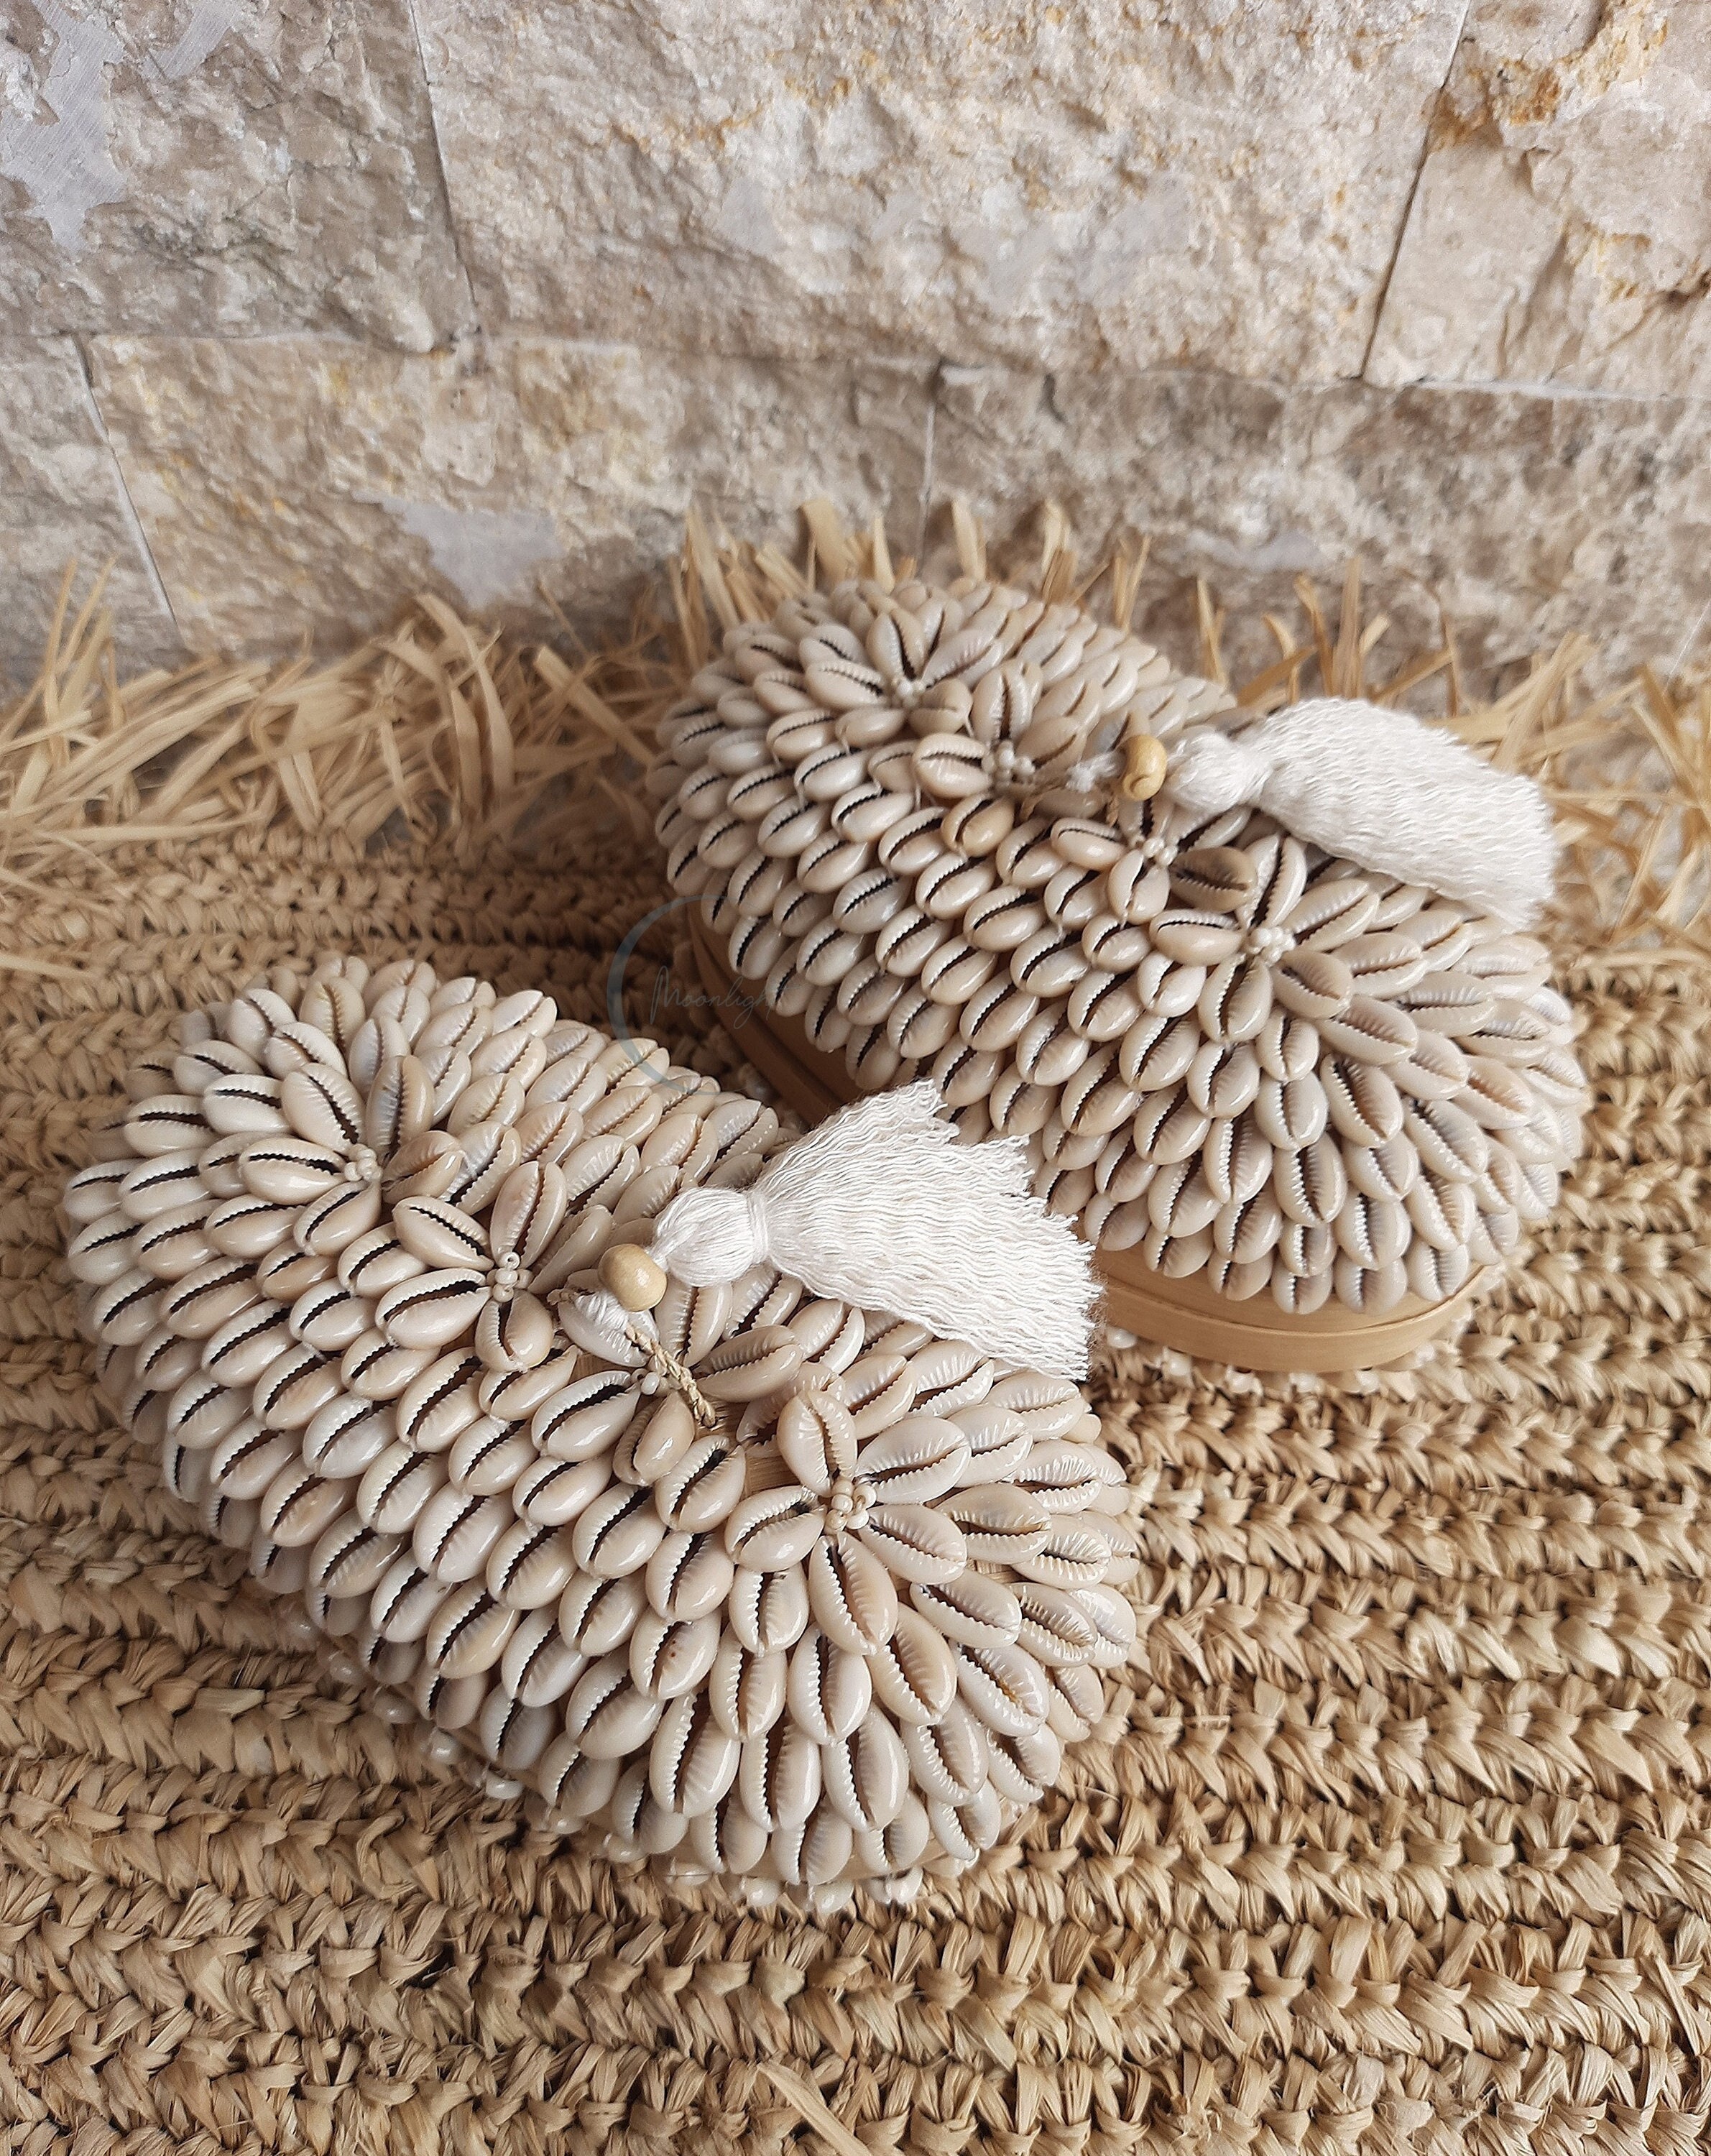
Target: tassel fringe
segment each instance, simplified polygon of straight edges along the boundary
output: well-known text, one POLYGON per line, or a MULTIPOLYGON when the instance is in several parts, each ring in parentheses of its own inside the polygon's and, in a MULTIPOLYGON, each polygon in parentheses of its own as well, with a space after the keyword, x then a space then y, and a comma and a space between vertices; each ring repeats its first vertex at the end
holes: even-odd
POLYGON ((938 1119, 938 1090, 925 1081, 851 1104, 772 1163, 748 1191, 694 1189, 672 1200, 657 1220, 650 1255, 688 1286, 729 1282, 763 1261, 799 1279, 816 1294, 897 1314, 1005 1362, 1072 1379, 1086 1375, 1096 1289, 1090 1250, 1071 1226, 1030 1193, 1026 1148, 1018 1139, 958 1147, 953 1127, 938 1119))
POLYGON ((1552 895, 1557 845, 1549 803, 1533 780, 1496 768, 1446 732, 1405 713, 1353 699, 1317 699, 1291 706, 1236 732, 1203 730, 1184 743, 1173 761, 1166 789, 1183 807, 1210 818, 1241 803, 1261 807, 1293 834, 1369 870, 1480 906, 1511 927, 1529 927, 1552 895))

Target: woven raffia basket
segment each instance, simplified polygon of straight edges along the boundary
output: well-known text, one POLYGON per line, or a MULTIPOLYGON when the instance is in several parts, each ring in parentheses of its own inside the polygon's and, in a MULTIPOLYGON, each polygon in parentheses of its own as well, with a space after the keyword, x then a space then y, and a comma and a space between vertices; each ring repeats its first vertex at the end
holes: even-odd
MULTIPOLYGON (((783 2148, 1121 2156, 1198 2148, 1368 2155, 1693 2150, 1706 2144, 1711 1686, 1703 1512, 1711 1380, 1699 1195, 1711 1171, 1711 967, 1697 921, 1706 700, 1691 681, 1583 694, 1571 648, 1457 729, 1548 778, 1574 846, 1550 938, 1591 1093, 1583 1158, 1464 1332, 1406 1371, 1299 1385, 1135 1352, 1102 1368, 1094 1396, 1136 1492, 1138 1661, 1025 1830, 907 1909, 754 1912, 583 1855, 431 1761, 416 1726, 373 1714, 368 1690, 280 1633, 280 1610, 162 1489, 157 1461, 100 1403, 54 1212, 127 1066, 172 1043, 182 1014, 327 948, 551 994, 563 1019, 607 1025, 614 952, 666 896, 639 796, 664 677, 629 654, 585 671, 505 647, 434 608, 335 668, 213 670, 109 689, 99 619, 64 621, 39 687, 0 718, 4 1102, 4 1502, 0 1521, 0 1825, 7 1866, 0 2118, 20 2151, 344 2150, 774 2156, 783 2148), (1611 769, 1652 788, 1662 823, 1611 798, 1611 769), (581 798, 540 796, 564 772, 581 798)), ((721 1084, 754 1083, 697 987, 679 911, 646 932, 624 978, 635 1025, 721 1084)), ((683 582, 692 666, 725 625, 773 612, 789 565, 699 547, 683 582)), ((1354 606, 1290 652, 1281 678, 1359 692, 1354 606)))

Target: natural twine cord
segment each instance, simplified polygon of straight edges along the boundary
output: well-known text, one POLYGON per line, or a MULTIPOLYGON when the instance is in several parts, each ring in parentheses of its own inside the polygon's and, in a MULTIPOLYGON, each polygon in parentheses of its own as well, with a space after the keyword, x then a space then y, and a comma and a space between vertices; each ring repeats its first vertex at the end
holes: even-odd
MULTIPOLYGON (((31 2156, 308 2149, 365 2156, 776 2151, 792 2144, 936 2156, 1133 2156, 1133 2152, 1691 2152, 1711 2124, 1711 1268, 1701 1230, 1711 1173, 1710 966, 1688 947, 1570 958, 1595 1101, 1586 1158, 1529 1258, 1457 1342, 1401 1373, 1297 1384, 1129 1354, 1104 1374, 1102 1402, 1138 1495, 1140 1662, 1108 1718, 1016 1841, 921 1903, 816 1920, 688 1897, 568 1851, 425 1763, 414 1730, 383 1722, 312 1656, 280 1648, 276 1614, 180 1517, 96 1401, 59 1255, 53 1203, 128 1060, 166 1037, 174 1014, 275 962, 341 945, 547 989, 572 1015, 603 1019, 611 952, 661 896, 652 847, 600 804, 547 806, 521 850, 492 793, 491 715, 476 721, 476 786, 450 752, 492 683, 513 742, 568 756, 584 726, 526 660, 421 614, 384 648, 286 688, 219 675, 76 700, 63 665, 30 724, 85 714, 43 767, 13 725, 5 772, 39 767, 38 829, 13 791, 0 929, 0 2145, 31 2156), (173 774, 116 777, 126 726, 214 696, 220 714, 177 735, 192 756, 231 741, 162 809, 173 774), (417 830, 382 844, 335 805, 363 790, 378 816, 389 733, 417 830), (283 711, 331 697, 346 738, 288 749, 283 711), (74 799, 109 732, 110 784, 74 799)), ((641 1024, 674 927, 666 917, 629 976, 641 1024)), ((711 1014, 667 1002, 652 1023, 681 1054, 711 1014)))

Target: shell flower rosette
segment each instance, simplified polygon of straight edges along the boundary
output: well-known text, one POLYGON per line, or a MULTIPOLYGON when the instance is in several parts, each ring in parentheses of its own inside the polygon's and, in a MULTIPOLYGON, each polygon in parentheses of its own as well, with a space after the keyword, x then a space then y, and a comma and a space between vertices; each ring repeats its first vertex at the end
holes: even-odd
MULTIPOLYGON (((1101 1248, 1110 1282, 1204 1281, 1215 1306, 1265 1300, 1297 1323, 1334 1302, 1369 1321, 1447 1301, 1549 1211, 1579 1142, 1585 1096, 1568 1006, 1548 982, 1549 953, 1462 874, 1462 895, 1344 856, 1337 816, 1316 837, 1260 799, 1209 803, 1177 778, 1203 743, 1241 742, 1251 720, 1219 685, 1181 675, 1132 634, 981 577, 948 586, 856 579, 787 598, 769 623, 739 624, 660 724, 650 783, 674 889, 696 899, 702 964, 758 989, 758 1014, 835 1096, 933 1077, 963 1136, 1025 1138, 1039 1193, 1101 1248)), ((1457 788, 1531 790, 1406 715, 1328 703, 1376 726, 1366 783, 1384 798, 1388 742, 1425 742, 1430 759, 1409 803, 1398 771, 1396 829, 1452 885, 1482 846, 1457 821, 1457 788), (1439 806, 1435 779, 1444 757, 1459 759, 1439 806)))
POLYGON ((429 1717, 435 1744, 562 1830, 587 1826, 616 1856, 664 1859, 681 1874, 827 1895, 972 1861, 1057 1777, 1063 1750, 1105 1712, 1102 1671, 1127 1659, 1135 1622, 1120 1586, 1137 1568, 1123 1478, 1077 1388, 806 1286, 767 1262, 712 1287, 666 1276, 651 1307, 632 1317, 599 1291, 610 1253, 642 1257, 661 1212, 687 1189, 745 1190, 794 1143, 771 1111, 669 1063, 662 1050, 560 1019, 547 998, 335 958, 303 975, 285 969, 182 1024, 180 1045, 129 1075, 130 1106, 68 1188, 71 1264, 109 1395, 161 1455, 168 1486, 341 1653, 340 1675, 376 1685, 384 1712, 429 1717))

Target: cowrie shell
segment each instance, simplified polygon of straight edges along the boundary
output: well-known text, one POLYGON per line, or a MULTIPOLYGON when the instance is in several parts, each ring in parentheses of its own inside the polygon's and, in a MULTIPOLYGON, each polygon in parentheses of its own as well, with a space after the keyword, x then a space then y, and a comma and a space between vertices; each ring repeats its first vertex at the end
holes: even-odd
POLYGON ((1045 1719, 1049 1699, 1044 1675, 1037 1661, 1018 1644, 958 1645, 953 1651, 958 1666, 958 1693, 978 1720, 989 1727, 1010 1735, 1026 1734, 1039 1727, 1045 1719))
POLYGON ((641 1398, 629 1373, 609 1370, 593 1373, 558 1389, 537 1408, 529 1423, 532 1440, 542 1454, 556 1459, 576 1460, 605 1452, 629 1424, 641 1398))
POLYGON ((299 1015, 275 1027, 262 1051, 262 1060, 268 1070, 282 1079, 292 1070, 313 1067, 329 1067, 344 1075, 343 1055, 337 1044, 326 1033, 299 1015))
POLYGON ((989 1782, 967 1804, 953 1808, 933 1803, 927 1807, 931 1834, 957 1862, 971 1863, 981 1851, 994 1844, 1003 1827, 1003 1815, 998 1796, 989 1782))
POLYGON ((1005 1804, 1025 1806, 1038 1803, 1046 1788, 1056 1780, 1061 1764, 1062 1744, 1048 1724, 1027 1735, 1013 1737, 989 1732, 989 1768, 991 1786, 1005 1804))
POLYGON ((1056 1517, 1043 1546, 1031 1555, 1016 1559, 1015 1569, 1025 1578, 1048 1584, 1073 1589, 1102 1583, 1110 1561, 1110 1547, 1097 1526, 1071 1516, 1056 1517))
POLYGON ((818 1746, 851 1732, 868 1713, 872 1697, 871 1679, 866 1658, 844 1651, 811 1626, 790 1652, 787 1680, 787 1706, 791 1720, 818 1746))
POLYGON ((220 1134, 249 1134, 283 1133, 292 1127, 282 1106, 282 1081, 269 1075, 259 1074, 236 1074, 213 1081, 199 1096, 200 1113, 211 1130, 220 1134))
POLYGON ((1059 1439, 1036 1442, 1015 1479, 1014 1487, 1036 1498, 1049 1513, 1079 1512, 1097 1503, 1104 1491, 1121 1486, 1123 1479, 1118 1464, 1103 1450, 1059 1439))
POLYGON ((835 1478, 850 1473, 855 1466, 857 1449, 852 1419, 844 1402, 823 1389, 796 1394, 784 1404, 778 1414, 777 1435, 779 1453, 798 1482, 812 1491, 828 1493, 835 1478))
POLYGON ((1169 870, 1169 890, 1179 905, 1189 909, 1219 914, 1236 913, 1256 896, 1259 883, 1259 873, 1251 855, 1236 847, 1207 845, 1190 849, 1178 855, 1169 870))
POLYGON ((961 1573, 968 1560, 967 1547, 960 1530, 940 1511, 916 1503, 874 1505, 856 1532, 864 1543, 898 1578, 912 1583, 948 1579, 961 1573))
POLYGON ((397 1439, 393 1409, 391 1403, 364 1399, 347 1393, 320 1409, 306 1428, 301 1445, 306 1464, 331 1480, 361 1476, 397 1439))
POLYGON ((147 1158, 189 1150, 198 1150, 210 1139, 211 1129, 198 1096, 167 1093, 147 1099, 134 1108, 124 1123, 124 1136, 132 1152, 147 1158))
POLYGON ((272 1301, 290 1305, 311 1287, 335 1277, 333 1261, 316 1254, 301 1252, 288 1243, 277 1245, 255 1265, 254 1274, 258 1291, 272 1301))
MULTIPOLYGON (((450 1588, 422 1568, 408 1552, 387 1568, 368 1600, 368 1624, 393 1645, 410 1645, 427 1636, 427 1631, 450 1594, 450 1588)), ((476 1703, 470 1703, 465 1718, 476 1712, 476 1703)), ((439 1712, 427 1707, 435 1721, 439 1721, 439 1712)), ((461 1727, 460 1720, 450 1727, 461 1727)))
POLYGON ((895 1727, 881 1712, 870 1712, 854 1731, 822 1747, 822 1784, 825 1799, 854 1830, 871 1832, 882 1830, 900 1811, 909 1784, 909 1760, 895 1727))
POLYGON ((256 1382, 252 1396, 252 1412, 270 1428, 301 1431, 321 1409, 338 1396, 342 1386, 337 1358, 301 1342, 280 1353, 256 1382))
POLYGON ((886 1506, 924 1504, 943 1496, 956 1487, 969 1460, 968 1439, 957 1424, 938 1415, 909 1414, 861 1447, 854 1463, 854 1475, 871 1490, 873 1502, 886 1506))
POLYGON ((463 1163, 439 1196, 474 1216, 491 1202, 495 1193, 521 1158, 521 1145, 516 1128, 491 1121, 459 1128, 455 1140, 463 1163))
POLYGON ((390 1230, 398 1244, 426 1269, 486 1268, 491 1262, 491 1247, 486 1232, 461 1208, 442 1200, 413 1199, 397 1204, 393 1211, 390 1230))
POLYGON ((781 1571, 802 1563, 822 1532, 825 1517, 821 1501, 814 1492, 799 1485, 786 1485, 738 1500, 724 1520, 723 1536, 725 1548, 736 1564, 756 1572, 781 1571))
POLYGON ((258 1139, 245 1146, 239 1163, 246 1188, 256 1196, 284 1205, 301 1205, 323 1194, 329 1187, 343 1180, 346 1164, 344 1154, 288 1133, 258 1139))
POLYGON ((1311 1014, 1328 1048, 1361 1063, 1381 1066, 1402 1060, 1411 1054, 1419 1040, 1419 1029, 1405 1011, 1368 995, 1355 993, 1341 1013, 1322 1016, 1311 1014))
POLYGON ((349 1481, 325 1480, 303 1464, 300 1457, 279 1471, 260 1500, 259 1531, 284 1548, 295 1549, 315 1543, 348 1504, 352 1486, 349 1481))
POLYGON ((134 1162, 128 1160, 113 1164, 126 1168, 116 1189, 120 1209, 127 1217, 140 1222, 178 1209, 207 1194, 204 1169, 208 1147, 200 1158, 193 1152, 177 1152, 134 1162))
POLYGON ((941 1718, 955 1697, 956 1665, 945 1635, 917 1609, 900 1608, 889 1636, 869 1657, 871 1679, 876 1697, 901 1725, 932 1723, 941 1718))
POLYGON ((667 1532, 648 1561, 644 1580, 650 1604, 662 1618, 675 1621, 693 1621, 721 1610, 733 1580, 735 1568, 717 1533, 667 1532))
POLYGON ((1061 1742, 1078 1742, 1087 1738, 1103 1712, 1104 1691, 1096 1671, 1090 1664, 1056 1668, 1048 1673, 1049 1698, 1047 1726, 1061 1742))
POLYGON ((511 1489, 511 1502, 519 1517, 542 1526, 561 1527, 574 1522, 611 1483, 609 1455, 600 1455, 572 1463, 542 1458, 521 1473, 511 1489))
POLYGON ((300 1217, 299 1208, 247 1196, 230 1199, 216 1207, 206 1218, 203 1230, 216 1250, 229 1257, 252 1261, 264 1257, 294 1236, 300 1217))
POLYGON ((91 1304, 92 1319, 106 1337, 109 1311, 114 1321, 121 1320, 135 1337, 114 1344, 132 1344, 152 1327, 134 1332, 137 1313, 148 1302, 162 1324, 181 1337, 207 1340, 232 1319, 261 1301, 252 1265, 240 1259, 222 1256, 198 1267, 165 1287, 140 1271, 126 1274, 97 1293, 91 1304))
POLYGON ((567 1586, 558 1605, 558 1625, 566 1643, 590 1660, 609 1656, 624 1647, 646 1606, 642 1579, 637 1573, 609 1580, 586 1574, 575 1574, 567 1586))
POLYGON ((614 1455, 614 1471, 621 1480, 638 1484, 658 1483, 684 1460, 697 1437, 700 1427, 684 1399, 674 1393, 655 1397, 649 1414, 628 1417, 614 1455))
POLYGON ((632 1755, 651 1738, 664 1711, 663 1702, 638 1691, 630 1678, 628 1656, 614 1652, 589 1665, 572 1689, 566 1706, 565 1732, 590 1758, 619 1759, 632 1755))
POLYGON ((553 1319, 544 1304, 531 1294, 519 1291, 506 1297, 489 1300, 477 1315, 473 1341, 477 1353, 488 1370, 495 1372, 521 1372, 537 1366, 547 1358, 553 1336, 553 1319))
POLYGON ((132 1349, 110 1351, 112 1359, 98 1380, 108 1399, 139 1399, 182 1383, 200 1369, 199 1343, 178 1338, 163 1326, 158 1326, 132 1349))
POLYGON ((272 1301, 257 1300, 208 1337, 203 1351, 203 1366, 208 1375, 222 1383, 238 1388, 253 1386, 280 1357, 293 1346, 295 1337, 287 1309, 272 1301))
POLYGON ((240 1500, 260 1501, 280 1474, 295 1470, 314 1481, 312 1471, 302 1467, 298 1448, 289 1433, 267 1430, 252 1418, 245 1418, 229 1430, 208 1451, 208 1485, 223 1495, 240 1500))
POLYGON ((742 1743, 770 1729, 785 1711, 788 1665, 782 1650, 757 1656, 732 1633, 727 1630, 722 1634, 707 1681, 707 1697, 714 1720, 732 1736, 742 1743))
POLYGON ((518 1622, 518 1613, 495 1604, 480 1582, 472 1582, 452 1589, 434 1614, 422 1640, 424 1658, 450 1678, 479 1675, 496 1664, 518 1622))
POLYGON ((506 1692, 520 1703, 530 1707, 549 1707, 563 1699, 587 1665, 587 1658, 566 1644, 558 1625, 556 1609, 537 1608, 527 1612, 505 1648, 500 1664, 500 1679, 506 1692))
POLYGON ((162 1420, 164 1436, 170 1441, 192 1450, 206 1449, 243 1423, 251 1419, 250 1402, 246 1394, 229 1389, 205 1371, 198 1370, 181 1380, 167 1398, 162 1420))
POLYGON ((441 1349, 470 1331, 489 1296, 486 1275, 466 1270, 446 1270, 426 1271, 387 1291, 375 1306, 376 1327, 396 1346, 406 1348, 441 1349))
POLYGON ((513 1489, 524 1473, 537 1464, 537 1456, 525 1432, 497 1417, 482 1416, 458 1435, 446 1455, 448 1473, 454 1484, 462 1490, 484 1496, 513 1489))
POLYGON ((510 1502, 502 1496, 480 1496, 446 1484, 426 1503, 414 1527, 413 1550, 421 1568, 448 1584, 460 1584, 485 1574, 489 1555, 503 1532, 516 1521, 510 1502))
POLYGON ((447 1480, 444 1464, 432 1456, 415 1454, 394 1440, 372 1460, 357 1484, 353 1508, 367 1526, 384 1533, 412 1532, 423 1508, 447 1480))
POLYGON ((779 1877, 787 1883, 813 1887, 830 1885, 841 1877, 850 1862, 855 1839, 849 1824, 823 1799, 811 1819, 801 1826, 776 1829, 769 1845, 772 1861, 779 1877))
POLYGON ((345 1350, 339 1366, 341 1383, 352 1394, 365 1399, 388 1400, 399 1398, 435 1359, 431 1348, 408 1348, 395 1344, 379 1331, 372 1329, 361 1336, 345 1350))
MULTIPOLYGON (((988 1780, 990 1754, 986 1726, 959 1697, 951 1697, 934 1722, 908 1722, 899 1733, 916 1784, 929 1799, 952 1805, 969 1802, 988 1780)), ((948 1657, 952 1661, 954 1682, 955 1657, 948 1657)))
MULTIPOLYGON (((673 1467, 653 1486, 655 1507, 666 1527, 686 1532, 699 1532, 717 1527, 728 1520, 743 1495, 747 1469, 740 1454, 730 1451, 713 1438, 696 1440, 673 1467)), ((731 1549, 732 1558, 742 1563, 737 1550, 731 1549)), ((756 1566, 760 1571, 775 1568, 756 1566)))
POLYGON ((402 1537, 377 1534, 352 1512, 342 1512, 321 1533, 311 1551, 309 1563, 310 1579, 333 1598, 361 1597, 365 1612, 373 1591, 401 1553, 402 1537))
POLYGON ((611 1800, 619 1776, 617 1761, 587 1758, 568 1736, 562 1736, 549 1745, 537 1768, 537 1781, 550 1808, 549 1821, 565 1831, 600 1811, 611 1800))
POLYGON ((294 1337, 323 1351, 339 1354, 373 1325, 373 1306, 365 1297, 356 1295, 335 1280, 321 1282, 306 1290, 290 1307, 287 1322, 294 1337))
POLYGON ((442 1452, 483 1414, 476 1389, 484 1368, 476 1357, 456 1350, 434 1361, 399 1394, 395 1412, 399 1438, 418 1450, 442 1452))
POLYGON ((259 1068, 254 1058, 234 1043, 213 1036, 186 1044, 172 1063, 173 1087, 182 1094, 198 1095, 221 1076, 255 1074, 259 1068))
POLYGON ((1050 1513, 1040 1494, 1007 1482, 990 1482, 952 1494, 938 1508, 940 1516, 959 1529, 969 1558, 975 1561, 1012 1564, 1042 1547, 1051 1530, 1050 1513))
POLYGON ((810 1618, 805 1578, 799 1568, 768 1574, 738 1566, 735 1573, 727 1605, 731 1630, 752 1653, 764 1654, 790 1648, 803 1635, 810 1618))
POLYGON ((1174 906, 1159 914, 1148 924, 1148 933, 1155 951, 1165 959, 1194 968, 1216 967, 1234 956, 1241 947, 1241 932, 1219 912, 1174 906))
POLYGON ((741 1334, 715 1347, 703 1357, 696 1370, 697 1383, 710 1400, 742 1404, 780 1390, 802 1363, 802 1349, 793 1334, 782 1326, 762 1327, 752 1333, 741 1334))
POLYGON ((559 1717, 545 1708, 527 1706, 497 1688, 488 1694, 481 1709, 477 1726, 479 1742, 490 1760, 506 1774, 526 1774, 535 1764, 560 1728, 559 1717))
POLYGON ((884 1564, 852 1537, 818 1540, 809 1553, 807 1582, 809 1606, 817 1629, 837 1647, 859 1656, 871 1656, 889 1639, 898 1618, 897 1585, 884 1564))
POLYGON ((539 1364, 525 1372, 483 1372, 477 1382, 477 1396, 482 1412, 507 1422, 528 1423, 545 1402, 560 1390, 576 1366, 574 1348, 562 1346, 539 1364))
POLYGON ((321 1255, 335 1255, 377 1224, 381 1212, 381 1196, 376 1183, 340 1181, 304 1204, 298 1212, 291 1232, 300 1248, 321 1255))
POLYGON ((794 1720, 786 1716, 741 1744, 737 1784, 744 1811, 769 1834, 799 1832, 814 1813, 821 1792, 820 1748, 817 1742, 794 1720))
POLYGON ((969 1457, 959 1479, 962 1487, 1006 1479, 1026 1456, 1033 1440, 1026 1426, 1007 1408, 989 1398, 976 1405, 950 1409, 948 1416, 963 1432, 969 1447, 969 1457))
POLYGON ((1086 1585, 1073 1591, 1075 1605, 1091 1620, 1099 1636, 1087 1659, 1097 1667, 1119 1667, 1130 1661, 1137 1635, 1135 1614, 1129 1603, 1108 1584, 1086 1585))
POLYGON ((579 1569, 611 1578, 642 1569, 664 1537, 665 1525, 655 1508, 651 1491, 614 1484, 583 1508, 577 1517, 572 1542, 579 1569))
MULTIPOLYGON (((68 1266, 74 1278, 85 1286, 108 1285, 130 1271, 141 1271, 152 1281, 165 1277, 154 1265, 145 1262, 146 1254, 139 1249, 137 1224, 116 1210, 99 1215, 84 1224, 68 1245, 68 1266)), ((198 1240, 208 1258, 214 1254, 198 1235, 198 1240)))
MULTIPOLYGON (((76 1173, 67 1184, 62 1201, 67 1217, 75 1225, 82 1226, 110 1214, 116 1208, 134 1219, 143 1216, 131 1213, 122 1204, 121 1188, 139 1165, 128 1153, 121 1158, 97 1161, 76 1173)), ((191 1161, 193 1170, 194 1155, 182 1154, 172 1158, 191 1161)), ((140 1164, 146 1170, 148 1163, 140 1164)))
MULTIPOLYGON (((1017 1643, 1039 1662, 1049 1667, 1084 1663, 1105 1645, 1104 1635, 1076 1593, 1036 1582, 1025 1582, 1016 1589, 1023 1620, 1017 1643)), ((1129 1637, 1133 1640, 1133 1627, 1131 1615, 1129 1637)), ((1104 1594, 1103 1589, 1082 1591, 1104 1594)))
POLYGON ((700 1689, 712 1668, 719 1645, 720 1626, 716 1618, 671 1619, 648 1608, 638 1618, 629 1640, 629 1666, 633 1683, 649 1697, 666 1702, 700 1689))

